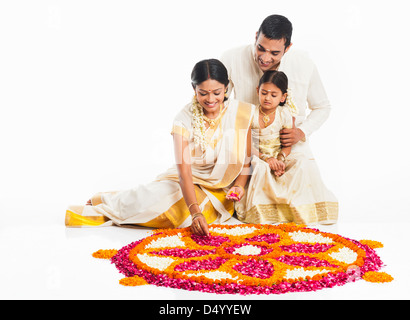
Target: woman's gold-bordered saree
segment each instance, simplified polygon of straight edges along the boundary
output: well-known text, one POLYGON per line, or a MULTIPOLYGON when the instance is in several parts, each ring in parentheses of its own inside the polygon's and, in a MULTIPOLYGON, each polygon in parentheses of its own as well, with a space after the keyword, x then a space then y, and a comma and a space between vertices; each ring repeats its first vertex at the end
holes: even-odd
MULTIPOLYGON (((175 118, 171 134, 178 134, 188 140, 191 156, 191 168, 198 203, 208 223, 220 223, 229 219, 234 214, 234 203, 226 198, 226 193, 242 170, 246 156, 246 148, 247 136, 255 106, 229 99, 225 104, 222 116, 215 127, 206 129, 205 136, 207 146, 203 153, 199 146, 195 145, 193 136, 191 103, 187 105, 175 118)), ((142 185, 132 189, 116 192, 106 192, 97 194, 91 198, 92 205, 78 206, 71 206, 67 209, 65 223, 67 227, 85 227, 115 225, 119 226, 134 225, 158 228, 167 228, 186 227, 191 225, 191 216, 183 197, 179 182, 177 169, 176 165, 159 176, 156 180, 146 185, 142 185)))

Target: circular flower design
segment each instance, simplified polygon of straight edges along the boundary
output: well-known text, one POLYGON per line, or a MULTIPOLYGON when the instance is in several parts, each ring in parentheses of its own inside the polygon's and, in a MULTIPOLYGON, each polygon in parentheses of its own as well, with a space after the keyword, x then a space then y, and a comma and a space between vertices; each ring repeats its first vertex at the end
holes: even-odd
POLYGON ((131 285, 150 284, 167 287, 216 293, 243 294, 273 294, 302 291, 311 291, 355 281, 360 278, 369 279, 373 282, 387 282, 388 276, 377 272, 382 266, 382 262, 371 246, 372 242, 368 240, 361 242, 318 230, 292 224, 280 225, 210 225, 210 236, 201 237, 191 234, 190 228, 166 230, 156 230, 153 235, 128 245, 118 251, 108 250, 100 250, 95 253, 95 257, 109 258, 127 278, 121 280, 120 284, 131 285))

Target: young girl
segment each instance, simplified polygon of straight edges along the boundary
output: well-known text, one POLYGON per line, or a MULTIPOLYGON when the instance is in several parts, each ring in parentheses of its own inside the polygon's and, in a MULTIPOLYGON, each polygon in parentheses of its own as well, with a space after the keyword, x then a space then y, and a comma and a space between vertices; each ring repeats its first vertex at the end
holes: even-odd
POLYGON ((238 219, 247 223, 280 223, 291 222, 307 224, 321 223, 330 224, 337 222, 338 212, 338 203, 336 198, 325 186, 320 178, 320 174, 314 160, 307 158, 303 153, 291 153, 291 147, 281 148, 280 131, 285 128, 292 128, 294 124, 293 116, 298 113, 288 91, 288 80, 286 75, 279 71, 266 71, 262 77, 257 89, 260 105, 252 124, 252 136, 254 152, 252 163, 253 172, 247 188, 246 195, 235 205, 238 219))

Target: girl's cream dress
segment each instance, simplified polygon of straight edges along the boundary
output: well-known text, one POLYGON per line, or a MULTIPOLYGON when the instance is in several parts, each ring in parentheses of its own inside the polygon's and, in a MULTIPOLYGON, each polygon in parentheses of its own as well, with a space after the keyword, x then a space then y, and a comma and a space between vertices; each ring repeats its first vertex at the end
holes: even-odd
MULTIPOLYGON (((331 224, 336 223, 338 216, 338 202, 334 195, 327 189, 322 180, 314 158, 310 159, 302 153, 295 153, 291 152, 286 161, 286 172, 280 177, 276 177, 271 170, 267 162, 254 155, 252 161, 253 172, 246 189, 246 193, 240 202, 236 204, 236 211, 238 219, 247 223, 281 223, 292 222, 300 224, 331 224)), ((261 153, 276 158, 281 149, 279 131, 283 128, 291 128, 293 123, 290 109, 286 105, 283 107, 279 106, 276 110, 275 118, 272 124, 265 128, 260 129, 258 113, 256 111, 252 124, 252 131, 253 147, 261 153)))

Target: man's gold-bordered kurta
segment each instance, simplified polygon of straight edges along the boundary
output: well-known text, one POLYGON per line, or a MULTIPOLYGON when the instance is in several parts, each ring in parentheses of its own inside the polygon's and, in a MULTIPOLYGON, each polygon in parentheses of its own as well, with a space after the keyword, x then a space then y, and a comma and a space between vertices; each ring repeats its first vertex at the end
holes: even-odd
MULTIPOLYGON (((175 118, 171 134, 177 134, 183 136, 189 143, 191 154, 191 169, 198 203, 208 223, 219 223, 227 220, 234 214, 234 203, 226 199, 226 192, 233 183, 242 170, 246 156, 246 149, 247 135, 255 107, 250 104, 239 102, 230 98, 225 104, 226 108, 217 127, 208 129, 206 135, 208 145, 205 151, 198 154, 193 138, 191 103, 187 105, 175 118)), ((133 225, 157 228, 165 228, 186 227, 191 224, 191 217, 180 188, 177 168, 174 166, 161 175, 154 181, 148 184, 124 191, 99 193, 92 198, 92 206, 72 206, 67 209, 66 216, 66 227, 84 227, 113 225, 128 226, 133 225)))

